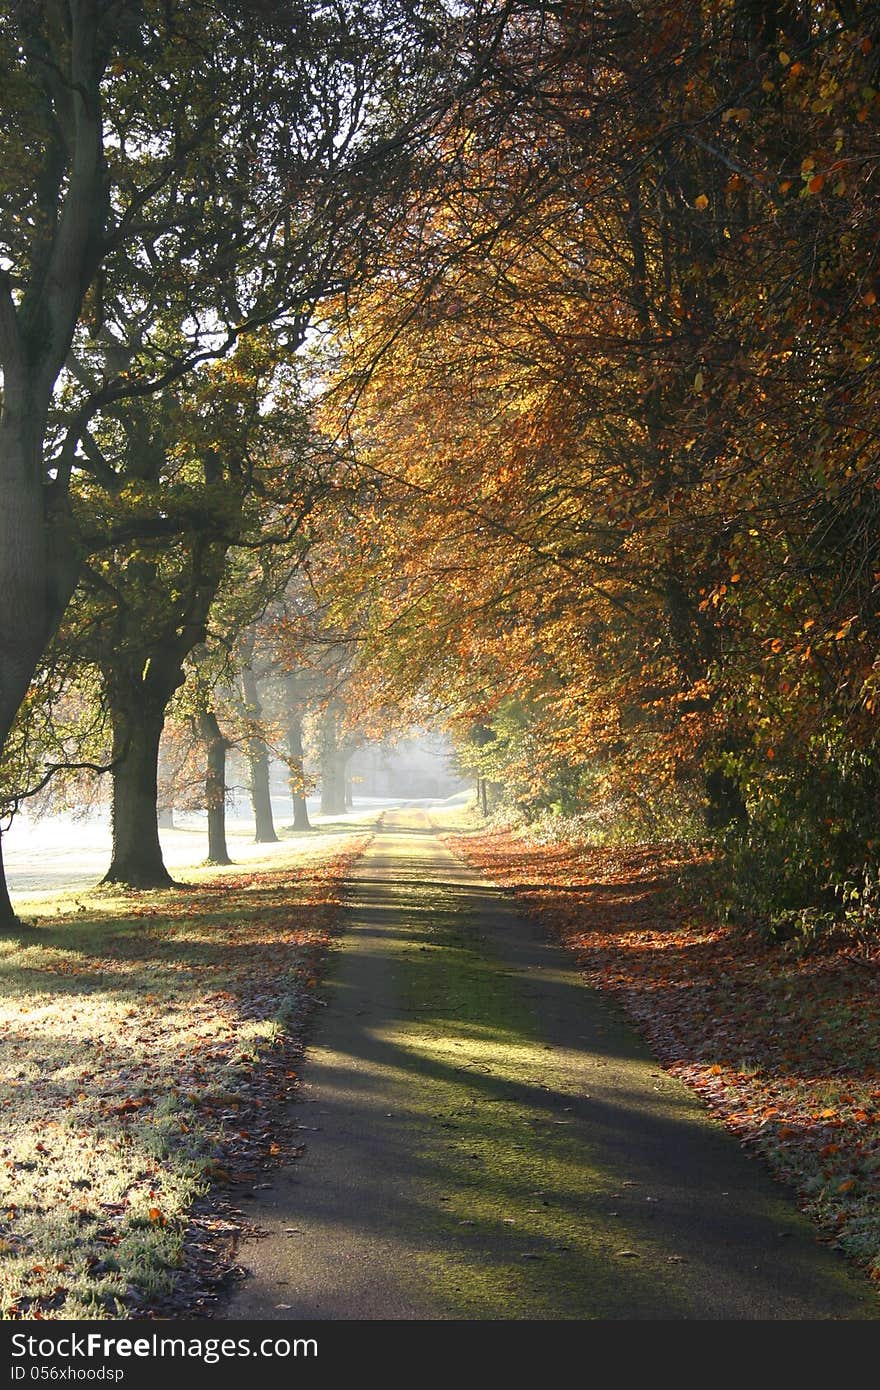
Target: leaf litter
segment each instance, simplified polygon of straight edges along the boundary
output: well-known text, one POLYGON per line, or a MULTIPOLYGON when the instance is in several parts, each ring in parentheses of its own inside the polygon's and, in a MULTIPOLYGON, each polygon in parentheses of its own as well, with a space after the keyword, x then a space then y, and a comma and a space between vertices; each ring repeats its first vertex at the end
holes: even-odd
POLYGON ((297 855, 282 867, 204 877, 186 887, 153 893, 95 893, 82 912, 82 892, 69 909, 42 921, 24 937, 0 942, 0 1312, 5 1319, 102 1318, 208 1316, 212 1302, 234 1269, 234 1250, 245 1221, 237 1202, 265 1184, 266 1171, 304 1149, 289 1102, 296 1093, 302 1037, 335 928, 345 876, 370 839, 361 834, 297 855))

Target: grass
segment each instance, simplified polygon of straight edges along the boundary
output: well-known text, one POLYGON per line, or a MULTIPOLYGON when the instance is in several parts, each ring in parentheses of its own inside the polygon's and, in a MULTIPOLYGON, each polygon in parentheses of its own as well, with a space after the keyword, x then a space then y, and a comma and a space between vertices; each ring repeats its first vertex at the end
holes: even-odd
POLYGON ((878 1281, 880 1277, 880 999, 877 988, 879 962, 835 949, 805 957, 766 944, 756 934, 711 920, 681 893, 694 857, 667 845, 592 848, 569 843, 539 844, 497 828, 451 836, 455 850, 506 888, 577 955, 589 984, 616 997, 666 1068, 697 1090, 730 1130, 800 1195, 801 1206, 829 1239, 878 1281))
POLYGON ((242 1138, 235 1126, 259 1061, 302 1021, 333 927, 345 873, 367 842, 364 833, 317 836, 262 864, 187 872, 188 887, 150 893, 74 893, 17 904, 35 928, 15 938, 0 939, 0 1236, 0 1313, 5 1318, 125 1318, 172 1294, 182 1265, 188 1215, 195 1199, 227 1175, 228 1153, 242 1138))

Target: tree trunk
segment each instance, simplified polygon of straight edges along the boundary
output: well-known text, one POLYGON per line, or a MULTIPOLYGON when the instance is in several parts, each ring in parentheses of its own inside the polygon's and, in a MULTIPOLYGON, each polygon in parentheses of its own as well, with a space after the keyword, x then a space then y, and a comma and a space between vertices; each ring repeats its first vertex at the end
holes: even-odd
POLYGON ((49 492, 42 484, 41 434, 38 423, 20 420, 7 399, 0 410, 0 483, 4 499, 0 511, 0 754, 44 651, 61 618, 75 587, 80 563, 72 542, 73 527, 62 508, 56 517, 48 500, 49 492))
POLYGON ((344 797, 340 788, 335 760, 327 760, 322 766, 320 810, 322 815, 337 815, 344 813, 344 797))
POLYGON ((322 718, 320 737, 320 770, 321 800, 320 807, 322 815, 340 815, 345 813, 345 772, 348 755, 340 743, 336 711, 331 704, 326 709, 322 718))
MULTIPOLYGON (((274 826, 271 802, 269 776, 269 757, 265 743, 254 726, 247 740, 247 753, 250 771, 250 791, 255 823, 255 843, 273 843, 279 841, 274 826)), ((242 686, 248 720, 256 725, 262 714, 262 710, 257 679, 252 668, 247 665, 242 673, 242 686)))
POLYGON ((3 481, 3 506, 0 510, 0 651, 0 745, 5 741, 28 687, 49 634, 45 572, 46 542, 41 490, 33 481, 40 476, 40 458, 5 410, 0 425, 0 475, 3 481))
MULTIPOLYGON (((65 27, 66 71, 56 71, 52 82, 64 89, 68 128, 64 133, 67 178, 61 182, 64 162, 54 171, 60 196, 53 223, 44 229, 50 236, 15 298, 5 271, 0 279, 0 370, 4 379, 0 410, 0 679, 0 744, 2 748, 43 652, 73 593, 80 565, 66 487, 60 476, 48 485, 43 455, 48 409, 70 347, 81 307, 104 244, 104 223, 110 200, 103 155, 100 89, 106 55, 98 39, 99 5, 85 3, 65 6, 48 24, 57 39, 65 27)), ((33 155, 40 168, 39 137, 33 155)))
MULTIPOLYGON (((104 45, 98 42, 99 7, 91 3, 64 6, 67 70, 56 74, 69 115, 67 179, 61 180, 63 164, 55 171, 59 196, 50 237, 14 299, 7 274, 0 276, 0 369, 3 379, 0 424, 0 753, 43 653, 73 593, 81 562, 66 488, 61 473, 48 485, 43 456, 47 414, 58 376, 65 362, 85 294, 97 266, 110 194, 103 158, 100 88, 104 60, 104 45)), ((0 918, 9 896, 0 892, 0 918)), ((40 162, 39 139, 34 155, 40 162)))
POLYGON ((271 843, 279 841, 275 831, 271 803, 269 776, 269 757, 263 746, 259 751, 252 753, 249 759, 251 784, 250 788, 255 824, 255 843, 271 843))
POLYGON ((167 701, 146 702, 137 687, 124 694, 117 688, 111 696, 110 707, 113 726, 113 758, 119 760, 113 771, 112 812, 112 835, 113 845, 111 863, 103 881, 145 889, 171 886, 173 881, 164 864, 158 832, 157 804, 158 754, 167 701))
POLYGON ((4 871, 2 849, 3 835, 0 831, 0 930, 18 929, 21 925, 16 915, 10 899, 4 871))
POLYGON ((488 807, 487 780, 482 777, 478 779, 478 793, 482 814, 484 818, 488 817, 488 807))
POLYGON ((160 747, 160 754, 158 767, 159 775, 159 790, 158 825, 160 830, 169 830, 174 829, 174 784, 173 769, 167 751, 164 747, 160 747))
POLYGON ((748 812, 740 785, 732 776, 720 769, 716 768, 705 775, 704 781, 706 796, 704 817, 707 828, 714 830, 724 830, 734 825, 745 826, 748 822, 748 812))
POLYGON ((305 789, 304 763, 302 733, 302 722, 299 708, 291 703, 288 710, 287 736, 290 772, 289 779, 290 792, 293 805, 293 830, 306 831, 311 829, 308 813, 305 789))
POLYGON ((201 735, 206 745, 207 761, 205 785, 208 822, 208 850, 207 863, 225 865, 231 863, 226 842, 226 757, 228 742, 221 733, 214 710, 206 710, 200 715, 199 724, 201 735))
POLYGON ((326 815, 341 815, 345 813, 345 759, 336 748, 325 752, 322 762, 321 775, 321 814, 326 815))

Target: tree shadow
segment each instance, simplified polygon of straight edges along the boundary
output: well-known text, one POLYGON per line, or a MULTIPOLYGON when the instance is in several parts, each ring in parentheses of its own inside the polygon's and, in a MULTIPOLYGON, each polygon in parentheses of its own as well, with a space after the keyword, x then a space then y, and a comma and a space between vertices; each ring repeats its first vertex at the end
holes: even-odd
POLYGON ((838 1260, 815 1248, 804 1222, 765 1175, 753 1167, 687 1092, 655 1093, 651 1057, 614 1008, 585 989, 566 958, 494 895, 469 889, 428 866, 425 878, 402 883, 364 873, 352 886, 346 950, 337 960, 304 1075, 321 1131, 257 1217, 304 1225, 303 1240, 287 1246, 293 1318, 368 1316, 350 1308, 370 1305, 370 1282, 388 1283, 408 1316, 667 1318, 873 1316, 868 1298, 838 1260), (430 906, 431 927, 411 901, 421 882, 446 887, 446 899, 430 906), (540 1062, 542 1044, 549 1048, 544 1077, 517 1072, 516 1046, 540 1062), (499 1015, 492 1000, 513 977, 517 998, 512 1014, 499 1015), (438 1035, 447 1050, 461 1047, 461 1064, 438 1055, 438 1035), (337 1265, 328 1270, 326 1248, 336 1253, 337 1265))

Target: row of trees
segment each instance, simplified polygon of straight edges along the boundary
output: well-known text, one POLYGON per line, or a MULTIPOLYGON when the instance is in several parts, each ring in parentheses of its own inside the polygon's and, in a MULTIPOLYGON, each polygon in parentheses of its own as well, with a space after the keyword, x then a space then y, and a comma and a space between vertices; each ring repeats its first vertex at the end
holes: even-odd
MULTIPOLYGON (((57 689, 78 689, 87 729, 111 722, 116 877, 143 882, 144 820, 154 803, 158 740, 171 697, 188 701, 219 759, 216 699, 228 653, 258 618, 284 641, 285 670, 318 668, 335 651, 361 728, 400 708, 407 720, 442 719, 456 730, 465 764, 528 813, 612 805, 656 829, 686 807, 726 843, 739 898, 763 909, 811 907, 839 889, 869 900, 876 859, 880 465, 876 436, 878 273, 876 178, 880 36, 873 5, 812 0, 610 0, 570 5, 295 5, 286 0, 207 6, 70 0, 42 7, 11 4, 0 23, 0 62, 14 117, 3 134, 0 460, 8 501, 0 516, 0 725, 9 787, 23 786, 57 689)), ((329 696, 323 707, 337 744, 346 725, 329 696)))
MULTIPOLYGON (((326 297, 346 292, 381 246, 377 211, 408 178, 413 149, 474 82, 497 22, 491 7, 448 13, 442 4, 253 0, 244 4, 133 0, 11 0, 0 16, 0 61, 4 114, 0 129, 0 362, 4 382, 0 415, 0 728, 5 794, 12 809, 33 783, 34 765, 56 746, 56 765, 96 761, 71 754, 72 743, 110 723, 114 842, 110 878, 135 884, 162 880, 155 812, 159 741, 168 705, 190 668, 204 731, 213 725, 210 627, 222 639, 224 603, 243 628, 308 549, 310 512, 333 483, 333 458, 317 439, 300 396, 304 344, 326 297)), ((0 919, 15 922, 5 889, 0 895, 0 919)))
POLYGON ((880 782, 877 739, 880 615, 880 456, 878 452, 878 145, 880 37, 873 5, 745 0, 640 5, 611 1, 521 13, 509 26, 478 91, 421 153, 421 174, 387 216, 388 261, 338 306, 338 363, 324 403, 325 419, 363 470, 363 507, 352 531, 325 552, 325 581, 360 632, 363 665, 378 690, 447 711, 474 771, 502 785, 524 811, 613 806, 657 830, 670 806, 697 812, 728 848, 738 900, 763 911, 821 905, 839 892, 868 901, 875 874, 880 782))
MULTIPOLYGON (((357 713, 348 646, 328 626, 306 578, 307 531, 298 525, 291 540, 264 527, 242 535, 222 563, 207 567, 197 533, 194 548, 184 538, 126 547, 105 574, 87 565, 83 580, 45 657, 7 748, 8 805, 31 803, 43 814, 71 809, 87 815, 106 803, 109 782, 114 850, 105 881, 146 888, 169 885, 157 831, 173 827, 173 810, 208 809, 208 863, 229 863, 225 826, 228 797, 246 785, 253 811, 256 842, 276 842, 270 782, 272 764, 286 765, 295 830, 310 830, 307 795, 319 787, 321 814, 338 815, 351 808, 350 758, 366 737, 357 713), (228 785, 228 754, 236 755, 238 787, 228 785), (193 646, 188 629, 195 612, 202 638, 193 646), (170 669, 175 679, 160 683, 170 669)), ((373 721, 367 732, 380 737, 390 732, 388 723, 373 721)), ((223 558, 225 531, 213 541, 223 558)))

